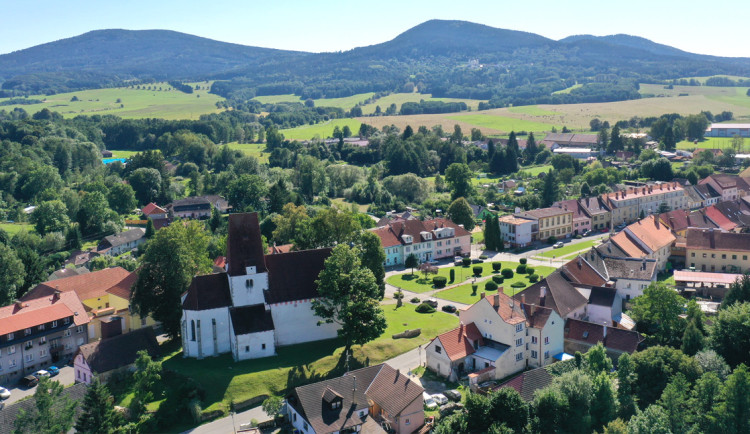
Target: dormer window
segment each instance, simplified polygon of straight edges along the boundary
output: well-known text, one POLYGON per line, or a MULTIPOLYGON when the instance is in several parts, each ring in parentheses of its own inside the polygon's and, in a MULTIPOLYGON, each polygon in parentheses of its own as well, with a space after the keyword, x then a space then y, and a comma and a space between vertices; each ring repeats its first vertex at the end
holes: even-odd
POLYGON ((322 397, 324 403, 324 407, 328 407, 329 410, 339 410, 342 406, 343 398, 340 394, 328 387, 325 391, 322 397))
POLYGON ((25 335, 30 335, 31 333, 31 328, 26 328, 25 331, 25 335))
POLYGON ((253 279, 246 279, 246 288, 252 288, 254 284, 254 283, 253 279))

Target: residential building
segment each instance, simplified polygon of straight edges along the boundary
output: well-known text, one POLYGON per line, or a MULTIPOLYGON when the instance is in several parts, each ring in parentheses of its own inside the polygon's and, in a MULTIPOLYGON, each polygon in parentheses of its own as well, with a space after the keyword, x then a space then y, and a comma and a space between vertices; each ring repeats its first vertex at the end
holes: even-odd
POLYGON ((337 336, 338 324, 317 324, 321 319, 312 311, 312 301, 318 297, 316 280, 331 252, 330 248, 264 255, 257 213, 230 214, 227 243, 226 272, 194 277, 188 290, 182 297, 182 324, 183 356, 199 358, 230 352, 236 361, 275 355, 277 346, 281 346, 333 338, 337 336))
POLYGON ((676 236, 684 237, 686 231, 689 225, 688 217, 689 215, 689 211, 682 209, 678 209, 663 213, 658 215, 659 221, 670 229, 676 236))
POLYGON ((658 270, 664 270, 671 253, 672 244, 677 240, 675 236, 667 226, 661 223, 659 219, 651 215, 630 225, 612 237, 609 242, 614 244, 625 253, 626 256, 633 258, 645 258, 656 259, 658 270))
POLYGON ((145 229, 141 228, 136 228, 105 237, 99 243, 97 247, 97 253, 110 256, 118 256, 123 253, 128 252, 134 249, 139 245, 146 241, 145 236, 145 229))
POLYGON ((569 354, 573 354, 577 352, 585 353, 593 346, 601 342, 605 348, 608 355, 615 365, 622 354, 626 353, 631 354, 638 350, 645 339, 638 332, 622 329, 601 324, 573 319, 567 319, 565 326, 565 352, 569 354))
POLYGON ((525 217, 537 221, 538 225, 538 233, 532 234, 533 240, 545 241, 551 237, 559 239, 570 237, 572 233, 573 215, 573 211, 567 211, 561 208, 555 207, 550 207, 516 213, 517 217, 525 217))
POLYGON ((559 201, 553 204, 553 207, 557 207, 567 211, 572 211, 573 214, 572 219, 572 235, 581 235, 592 229, 592 218, 585 212, 583 207, 579 203, 579 201, 573 199, 569 200, 559 201))
POLYGON ((741 273, 750 270, 750 233, 735 233, 709 229, 697 229, 689 228, 686 235, 686 264, 691 268, 699 271, 718 272, 741 273))
MULTIPOLYGON (((15 423, 21 411, 33 414, 37 408, 34 396, 31 394, 27 399, 23 399, 3 407, 0 401, 0 434, 16 434, 15 423)), ((50 413, 56 416, 63 412, 67 402, 78 402, 79 404, 75 406, 75 413, 74 417, 76 421, 83 411, 83 401, 87 391, 88 386, 82 383, 63 388, 61 395, 57 400, 51 402, 50 413)))
POLYGON ((721 195, 721 201, 737 200, 739 198, 746 195, 748 190, 747 183, 741 178, 735 175, 719 174, 713 174, 699 181, 698 185, 708 185, 721 195))
POLYGON ((168 211, 165 209, 159 206, 156 203, 152 202, 142 208, 141 213, 145 215, 148 219, 155 220, 164 219, 168 218, 168 211))
POLYGON ((589 198, 583 198, 579 199, 579 204, 583 209, 584 213, 590 217, 591 221, 591 228, 594 230, 610 229, 611 221, 611 211, 600 197, 591 197, 589 198))
POLYGON ((745 137, 750 137, 750 124, 725 123, 712 123, 705 132, 704 136, 709 137, 732 137, 736 136, 745 137))
POLYGON ((750 206, 743 200, 738 200, 736 201, 724 201, 712 206, 715 209, 736 225, 735 231, 741 231, 746 228, 750 228, 750 206))
POLYGON ((419 430, 424 424, 424 404, 423 395, 424 389, 405 374, 385 363, 352 371, 342 376, 298 387, 288 396, 285 411, 289 421, 297 432, 318 434, 337 433, 369 433, 392 432, 399 434, 408 434, 419 430))
POLYGON ((712 205, 703 209, 702 212, 705 216, 719 228, 723 231, 731 232, 736 230, 739 232, 740 228, 737 223, 733 221, 720 210, 716 205, 712 205))
MULTIPOLYGON (((610 243, 605 243, 604 245, 594 248, 572 260, 575 264, 588 270, 592 270, 604 280, 608 286, 611 285, 615 288, 620 299, 628 300, 642 295, 645 288, 657 280, 658 272, 658 265, 655 259, 634 258, 626 257, 624 253, 610 243)), ((566 270, 570 268, 570 262, 564 266, 566 270)))
POLYGON ((231 208, 226 199, 217 195, 207 195, 203 196, 190 197, 174 201, 166 207, 170 218, 202 219, 210 217, 212 208, 216 209, 221 213, 227 213, 231 208))
POLYGON ((25 294, 21 299, 23 301, 50 296, 57 291, 74 294, 83 305, 89 317, 88 328, 88 336, 90 340, 100 339, 120 332, 127 333, 147 326, 159 326, 151 317, 141 317, 131 311, 130 302, 132 287, 137 279, 136 273, 128 271, 120 267, 113 267, 82 275, 40 283, 25 294))
POLYGON ((554 150, 558 148, 588 148, 595 149, 599 147, 599 139, 597 134, 586 134, 564 133, 552 133, 546 135, 544 139, 540 142, 550 149, 554 150))
POLYGON ((700 184, 693 187, 699 193, 702 199, 700 208, 706 207, 717 204, 722 197, 721 193, 717 192, 710 184, 700 184))
POLYGON ((586 160, 593 157, 594 158, 599 155, 603 153, 603 151, 598 151, 591 148, 577 148, 561 147, 557 147, 553 149, 553 154, 557 154, 568 155, 572 157, 577 159, 586 160))
POLYGON ((612 319, 616 318, 620 318, 622 313, 622 299, 618 294, 616 288, 606 287, 599 287, 595 286, 583 291, 588 292, 588 297, 587 315, 586 320, 598 324, 606 324, 615 327, 617 322, 612 319))
POLYGON ((602 199, 611 211, 611 225, 616 226, 626 223, 631 223, 640 218, 641 214, 646 215, 657 213, 666 207, 668 210, 688 208, 688 202, 683 187, 678 183, 663 183, 639 187, 631 188, 602 195, 602 199))
POLYGON ((504 244, 508 248, 525 247, 531 244, 533 240, 533 234, 538 232, 538 222, 532 219, 510 215, 506 215, 498 218, 499 227, 504 244))
POLYGON ((372 230, 380 239, 386 255, 386 266, 403 265, 406 258, 411 254, 415 254, 421 263, 446 258, 451 258, 471 251, 471 234, 461 226, 447 219, 437 218, 423 221, 415 220, 395 221, 385 226, 373 229, 372 230))
POLYGON ((563 319, 571 318, 584 319, 587 315, 587 308, 588 302, 587 298, 570 283, 563 275, 561 271, 557 270, 545 278, 515 295, 515 299, 522 302, 552 309, 563 319))
POLYGON ((29 374, 54 364, 69 360, 79 346, 88 342, 87 326, 89 319, 85 309, 75 294, 56 291, 51 295, 22 301, 0 308, 0 384, 12 383, 29 374))
POLYGON ((75 382, 91 384, 95 376, 104 383, 113 373, 124 370, 132 370, 139 351, 144 350, 153 358, 157 358, 160 354, 159 347, 154 330, 150 326, 126 334, 122 334, 82 345, 78 349, 73 359, 75 382))
POLYGON ((57 270, 50 274, 47 278, 48 281, 66 278, 88 273, 90 272, 87 268, 83 267, 71 268, 66 267, 59 270, 57 270))
POLYGON ((534 399, 535 392, 545 388, 552 384, 554 377, 548 372, 546 368, 536 368, 522 373, 510 380, 497 386, 494 390, 498 390, 504 387, 509 387, 516 390, 526 402, 532 402, 534 399))

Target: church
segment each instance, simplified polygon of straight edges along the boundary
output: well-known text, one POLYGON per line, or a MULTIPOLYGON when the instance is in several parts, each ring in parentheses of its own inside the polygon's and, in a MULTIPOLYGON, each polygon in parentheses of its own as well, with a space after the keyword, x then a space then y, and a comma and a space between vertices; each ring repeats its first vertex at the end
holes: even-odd
POLYGON ((316 281, 332 249, 328 248, 266 255, 263 248, 257 213, 229 214, 226 263, 224 272, 194 277, 189 288, 182 296, 182 323, 183 357, 203 358, 231 352, 235 361, 272 356, 276 354, 276 347, 333 338, 337 336, 338 324, 317 324, 321 320, 312 309, 312 301, 318 297, 316 281))

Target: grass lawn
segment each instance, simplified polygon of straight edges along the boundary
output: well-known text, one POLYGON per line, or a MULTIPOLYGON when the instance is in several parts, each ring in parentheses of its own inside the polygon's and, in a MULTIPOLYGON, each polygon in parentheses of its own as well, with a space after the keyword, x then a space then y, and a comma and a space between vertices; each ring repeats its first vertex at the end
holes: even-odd
MULTIPOLYGON (((343 345, 339 339, 277 348, 277 356, 235 363, 229 354, 201 360, 183 358, 180 350, 165 357, 163 365, 165 369, 171 369, 194 379, 206 390, 206 398, 203 403, 203 410, 220 410, 227 412, 231 401, 241 401, 263 394, 283 394, 293 387, 317 381, 344 373, 343 345)), ((456 327, 458 323, 457 316, 439 312, 428 314, 416 313, 412 304, 406 303, 397 310, 394 303, 382 306, 389 325, 382 336, 363 346, 355 346, 350 361, 350 369, 377 364, 424 344, 438 334, 456 327), (391 339, 392 334, 415 328, 421 328, 421 335, 412 339, 391 339)))
MULTIPOLYGON (((702 149, 723 149, 731 147, 732 137, 708 137, 696 144, 692 141, 687 140, 681 141, 676 144, 677 149, 687 150, 702 149)), ((745 138, 742 152, 748 152, 750 149, 750 140, 746 139, 745 138)))
POLYGON ((131 158, 133 155, 138 153, 137 151, 121 150, 110 150, 112 153, 112 158, 131 158))
POLYGON ((542 165, 538 166, 530 167, 525 167, 520 169, 519 172, 523 172, 527 174, 528 176, 535 177, 539 175, 539 174, 543 172, 547 172, 553 168, 553 166, 551 165, 542 165))
POLYGON ((589 249, 594 246, 598 244, 598 240, 591 240, 572 244, 567 244, 562 247, 558 249, 553 249, 542 253, 540 256, 547 258, 552 258, 553 256, 559 258, 567 255, 571 253, 574 253, 589 249))
POLYGON ((476 231, 478 232, 471 232, 472 242, 476 244, 484 243, 484 232, 482 231, 476 231))
POLYGON ((286 139, 295 140, 305 140, 312 139, 316 137, 323 138, 327 138, 332 136, 335 127, 343 128, 346 124, 349 126, 353 133, 358 132, 361 124, 361 122, 355 119, 346 118, 344 119, 337 119, 313 125, 306 125, 293 128, 280 130, 286 139))
POLYGON ((259 143, 246 143, 240 144, 236 142, 231 142, 226 145, 231 149, 241 151, 246 155, 254 157, 261 163, 267 163, 271 152, 267 152, 265 144, 259 143))
POLYGON ((30 232, 34 230, 34 226, 28 223, 0 223, 0 228, 12 236, 22 231, 30 232))
MULTIPOLYGON (((487 282, 480 282, 476 295, 472 296, 472 284, 468 283, 449 289, 441 291, 435 294, 435 297, 466 304, 472 304, 479 300, 479 296, 484 290, 484 284, 487 282)), ((511 296, 521 291, 532 284, 529 280, 527 274, 521 274, 515 273, 516 264, 507 263, 503 263, 503 268, 513 268, 514 274, 513 278, 505 280, 502 285, 505 294, 511 296), (510 286, 517 282, 521 282, 525 284, 524 288, 514 288, 510 286)), ((535 274, 542 276, 548 275, 556 269, 552 267, 542 266, 534 266, 535 274)))
POLYGON ((433 98, 431 94, 409 93, 393 93, 379 99, 372 103, 363 106, 362 109, 364 115, 374 114, 376 106, 380 106, 383 113, 392 104, 396 104, 398 110, 400 110, 402 104, 406 102, 420 102, 421 100, 430 101, 455 102, 464 102, 473 110, 477 110, 480 100, 449 98, 433 98))
POLYGON ((447 116, 448 119, 452 119, 480 127, 484 127, 506 132, 514 131, 543 132, 550 131, 553 126, 561 130, 562 126, 553 124, 507 117, 487 114, 467 114, 459 116, 447 116))

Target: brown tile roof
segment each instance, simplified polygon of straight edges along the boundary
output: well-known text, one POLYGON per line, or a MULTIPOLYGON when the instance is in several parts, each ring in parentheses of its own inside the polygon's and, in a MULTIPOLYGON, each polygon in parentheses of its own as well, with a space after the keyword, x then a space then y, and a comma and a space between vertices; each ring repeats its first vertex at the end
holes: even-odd
POLYGON ((606 287, 592 287, 591 292, 589 296, 588 304, 607 307, 611 307, 614 303, 616 296, 617 290, 614 288, 606 287))
POLYGON ((112 235, 106 236, 99 244, 98 250, 106 249, 108 247, 114 247, 129 243, 140 239, 145 236, 145 229, 141 228, 136 228, 125 231, 112 235))
POLYGON ((517 391, 525 401, 529 402, 533 401, 535 391, 542 389, 550 385, 554 378, 545 368, 537 368, 522 373, 514 378, 498 386, 493 390, 498 390, 504 387, 511 387, 517 391))
POLYGON ((606 348, 624 352, 632 353, 636 351, 641 343, 644 339, 639 333, 632 331, 602 325, 590 322, 572 319, 567 319, 565 327, 565 339, 588 343, 594 345, 601 341, 606 348), (606 327, 606 336, 603 335, 606 327))
POLYGON ((268 254, 288 253, 292 250, 293 244, 284 244, 282 245, 273 245, 268 247, 268 254))
POLYGON ((53 294, 55 290, 66 292, 74 292, 82 300, 87 300, 93 298, 99 298, 107 295, 109 289, 116 287, 129 289, 128 285, 132 285, 136 279, 136 273, 128 271, 120 267, 113 267, 85 274, 44 282, 39 284, 22 297, 22 300, 26 300, 40 296, 53 294))
POLYGON ((689 214, 688 211, 681 209, 677 209, 661 214, 657 217, 661 220, 660 221, 676 232, 684 230, 689 226, 688 217, 689 214))
POLYGON ((131 272, 127 277, 112 287, 106 290, 107 293, 114 295, 118 297, 129 301, 131 294, 133 286, 137 280, 137 273, 131 272))
POLYGON ((750 212, 745 209, 747 206, 744 201, 724 201, 713 205, 713 207, 738 226, 743 227, 750 227, 750 212))
POLYGON ((686 245, 687 249, 713 250, 734 251, 741 251, 746 252, 750 251, 750 234, 744 233, 723 232, 718 230, 710 230, 689 228, 686 234, 686 245))
POLYGON ((735 175, 717 174, 712 174, 700 181, 699 180, 699 184, 704 184, 709 183, 712 179, 720 188, 725 189, 734 188, 738 187, 738 182, 739 177, 735 175))
POLYGON ((607 207, 605 203, 598 197, 592 197, 588 198, 583 198, 579 200, 580 205, 581 205, 586 213, 590 216, 604 214, 610 211, 607 207))
POLYGON ((688 227, 697 228, 718 228, 719 226, 709 219, 703 212, 699 211, 693 211, 688 216, 688 227))
POLYGON ((396 246, 400 246, 402 243, 398 237, 393 230, 391 225, 381 227, 372 229, 372 232, 376 234, 380 238, 382 247, 385 248, 396 246))
POLYGON ((526 304, 522 304, 521 307, 523 309, 526 319, 526 323, 527 327, 535 328, 540 329, 544 327, 553 311, 551 308, 543 307, 534 305, 526 304))
POLYGON ((247 266, 255 266, 258 272, 264 272, 266 271, 258 217, 258 213, 242 213, 238 214, 230 214, 229 219, 227 243, 228 274, 232 276, 245 275, 247 266))
POLYGON ((154 214, 164 214, 168 212, 163 208, 152 202, 142 208, 142 213, 148 216, 154 214))
POLYGON ((559 271, 555 271, 539 282, 536 283, 515 296, 517 300, 524 298, 525 303, 548 307, 556 311, 562 318, 566 318, 573 311, 587 304, 587 299, 566 280, 559 271), (544 288, 545 295, 543 300, 541 300, 542 288, 544 288))
POLYGON ((587 285, 598 286, 604 285, 606 281, 588 262, 578 257, 563 265, 559 270, 567 280, 574 283, 587 285))
POLYGON ((331 253, 331 248, 318 249, 276 254, 265 256, 265 263, 268 270, 269 280, 269 289, 265 295, 266 302, 270 304, 299 300, 304 300, 318 297, 316 280, 323 269, 325 261, 331 253))
POLYGON ((406 375, 384 363, 365 393, 368 398, 376 403, 390 415, 399 415, 406 407, 417 399, 421 399, 424 389, 420 385, 413 381, 406 375))
POLYGON ((498 292, 489 294, 482 300, 481 300, 476 303, 488 302, 506 323, 513 325, 527 321, 518 301, 516 301, 499 290, 498 292))
POLYGON ((584 213, 583 207, 579 204, 577 200, 573 199, 569 200, 559 201, 553 204, 553 207, 557 207, 563 209, 567 211, 573 211, 573 220, 582 219, 589 219, 588 215, 584 213))
POLYGON ((476 341, 480 345, 484 345, 483 337, 476 326, 473 322, 466 325, 461 324, 460 326, 454 329, 437 336, 436 339, 438 339, 444 350, 446 355, 453 361, 461 359, 475 352, 473 344, 476 341))
POLYGON ((195 311, 212 309, 231 306, 232 300, 230 292, 228 276, 224 273, 216 273, 207 275, 195 276, 192 281, 182 305, 183 309, 195 311))
POLYGON ((626 227, 624 230, 612 237, 612 241, 626 253, 629 257, 642 257, 672 244, 677 239, 669 228, 652 215, 626 227))
POLYGON ((77 353, 81 353, 92 371, 96 373, 103 373, 129 365, 135 362, 138 351, 145 350, 153 358, 158 357, 160 353, 154 330, 151 326, 131 331, 131 332, 85 344, 80 346, 77 353))
POLYGON ((237 307, 230 308, 229 311, 235 335, 243 335, 265 331, 274 330, 274 325, 270 310, 266 310, 264 304, 257 304, 257 305, 237 307))

